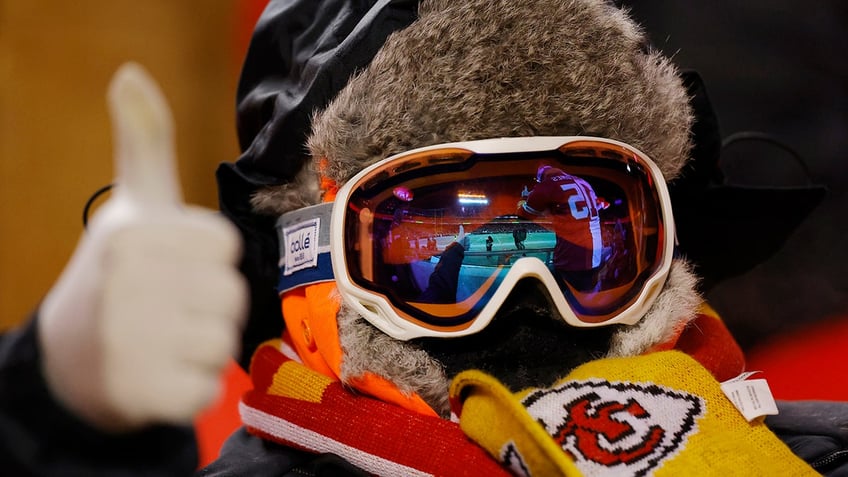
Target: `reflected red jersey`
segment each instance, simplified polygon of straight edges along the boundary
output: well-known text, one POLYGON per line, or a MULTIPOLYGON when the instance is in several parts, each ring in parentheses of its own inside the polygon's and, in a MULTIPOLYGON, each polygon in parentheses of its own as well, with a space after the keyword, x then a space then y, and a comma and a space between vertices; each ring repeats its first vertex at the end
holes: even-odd
POLYGON ((601 230, 597 207, 598 199, 590 184, 581 178, 563 173, 548 176, 529 193, 520 213, 525 217, 549 215, 557 238, 554 253, 554 267, 563 270, 587 270, 600 266, 602 247, 601 230))

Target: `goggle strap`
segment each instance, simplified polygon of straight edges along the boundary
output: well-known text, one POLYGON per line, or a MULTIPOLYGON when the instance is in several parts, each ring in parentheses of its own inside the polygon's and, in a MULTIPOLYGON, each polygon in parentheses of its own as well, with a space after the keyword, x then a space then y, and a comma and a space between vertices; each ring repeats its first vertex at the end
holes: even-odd
POLYGON ((301 286, 334 280, 330 251, 330 221, 333 203, 327 202, 284 213, 278 218, 275 225, 279 247, 279 279, 277 289, 279 294, 301 286))

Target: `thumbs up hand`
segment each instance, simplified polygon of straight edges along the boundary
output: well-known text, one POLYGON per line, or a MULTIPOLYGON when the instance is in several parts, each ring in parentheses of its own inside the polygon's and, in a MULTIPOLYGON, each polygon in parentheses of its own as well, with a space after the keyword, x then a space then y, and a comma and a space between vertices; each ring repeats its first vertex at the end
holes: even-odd
POLYGON ((152 80, 136 64, 124 65, 113 78, 108 94, 115 146, 116 185, 110 198, 95 214, 67 266, 40 308, 38 328, 45 378, 56 399, 93 425, 109 431, 129 430, 153 423, 190 424, 195 414, 217 397, 220 371, 238 350, 240 331, 247 307, 247 285, 236 268, 241 246, 236 228, 214 212, 183 205, 175 165, 171 118, 168 106, 152 80))

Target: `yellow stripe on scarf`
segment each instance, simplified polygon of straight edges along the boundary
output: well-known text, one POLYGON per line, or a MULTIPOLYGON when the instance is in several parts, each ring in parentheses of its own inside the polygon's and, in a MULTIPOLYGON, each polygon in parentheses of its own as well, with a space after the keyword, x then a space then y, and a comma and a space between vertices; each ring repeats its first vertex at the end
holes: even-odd
POLYGON ((272 383, 267 390, 268 394, 273 395, 297 399, 315 403, 320 403, 323 394, 326 388, 334 381, 330 378, 315 372, 294 361, 287 361, 282 364, 274 375, 272 383))
POLYGON ((604 359, 582 365, 549 389, 530 389, 514 394, 492 377, 478 371, 461 372, 453 381, 450 392, 462 430, 517 475, 542 476, 611 475, 691 475, 720 476, 745 474, 806 476, 818 474, 794 454, 759 420, 748 423, 722 392, 718 383, 707 370, 690 357, 677 351, 665 351, 637 357, 604 359))

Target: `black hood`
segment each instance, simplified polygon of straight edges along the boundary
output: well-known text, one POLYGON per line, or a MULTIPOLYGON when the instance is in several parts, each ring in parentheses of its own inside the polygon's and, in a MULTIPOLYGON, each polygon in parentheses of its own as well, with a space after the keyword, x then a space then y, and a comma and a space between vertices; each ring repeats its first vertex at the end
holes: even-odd
POLYGON ((251 307, 244 334, 241 364, 246 368, 255 347, 265 340, 280 336, 283 326, 276 286, 278 250, 273 218, 255 215, 251 209, 250 198, 259 187, 288 183, 309 157, 304 143, 309 133, 312 114, 327 105, 343 87, 354 72, 368 64, 391 33, 408 25, 416 19, 418 2, 409 0, 377 1, 335 0, 271 0, 256 25, 243 66, 237 92, 237 128, 241 155, 235 163, 222 163, 216 172, 221 212, 238 226, 244 240, 244 256, 241 268, 250 283, 251 307))
POLYGON ((229 168, 245 181, 255 186, 276 185, 289 181, 300 168, 308 154, 305 147, 312 115, 327 105, 346 84, 351 75, 368 64, 392 32, 409 25, 417 16, 417 1, 403 0, 388 1, 316 0, 278 0, 270 2, 258 21, 245 59, 237 91, 237 129, 241 155, 236 163, 222 166, 229 168))

